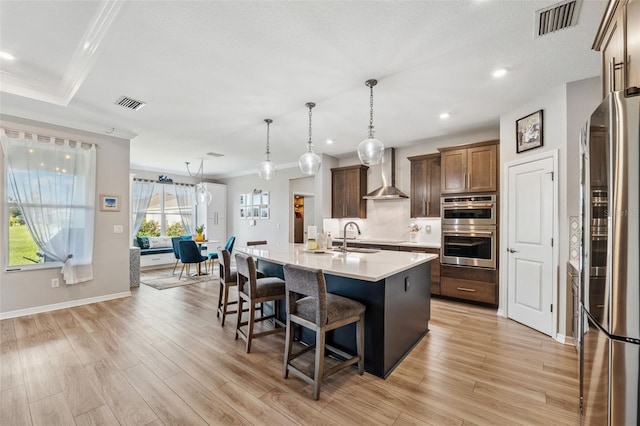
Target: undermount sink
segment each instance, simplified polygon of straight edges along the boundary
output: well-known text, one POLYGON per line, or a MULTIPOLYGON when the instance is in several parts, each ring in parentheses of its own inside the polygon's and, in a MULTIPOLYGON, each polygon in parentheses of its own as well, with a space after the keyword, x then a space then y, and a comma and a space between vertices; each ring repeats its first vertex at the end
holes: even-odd
POLYGON ((347 247, 347 252, 362 253, 376 253, 380 251, 377 249, 364 248, 352 247, 347 247))

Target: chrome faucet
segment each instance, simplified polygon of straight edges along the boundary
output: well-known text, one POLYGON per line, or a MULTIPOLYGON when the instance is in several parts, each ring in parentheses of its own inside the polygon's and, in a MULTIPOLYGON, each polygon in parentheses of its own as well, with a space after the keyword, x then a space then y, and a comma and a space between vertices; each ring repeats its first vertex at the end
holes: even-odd
POLYGON ((357 229, 358 235, 361 235, 361 232, 359 226, 356 222, 350 221, 345 224, 343 232, 343 245, 341 249, 341 251, 346 253, 347 251, 347 236, 346 232, 349 225, 355 225, 357 229))

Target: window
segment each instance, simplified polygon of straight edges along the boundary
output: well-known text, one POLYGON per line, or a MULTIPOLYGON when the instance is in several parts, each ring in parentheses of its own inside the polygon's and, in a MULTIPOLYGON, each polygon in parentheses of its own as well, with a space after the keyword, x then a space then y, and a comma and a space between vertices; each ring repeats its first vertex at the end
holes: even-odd
POLYGON ((64 278, 68 285, 93 279, 92 262, 94 224, 96 151, 95 146, 75 141, 0 129, 0 139, 4 155, 6 184, 5 199, 9 232, 6 244, 8 255, 6 259, 8 268, 22 269, 30 265, 51 263, 63 266, 64 278))
MULTIPOLYGON (((141 212, 133 211, 133 222, 135 223, 138 216, 142 215, 139 229, 135 236, 177 236, 191 234, 193 231, 192 227, 194 210, 193 205, 193 195, 194 191, 193 186, 182 185, 178 184, 155 184, 150 198, 148 207, 141 212)), ((135 186, 140 181, 134 181, 135 186)), ((136 205, 135 200, 133 205, 136 205)))

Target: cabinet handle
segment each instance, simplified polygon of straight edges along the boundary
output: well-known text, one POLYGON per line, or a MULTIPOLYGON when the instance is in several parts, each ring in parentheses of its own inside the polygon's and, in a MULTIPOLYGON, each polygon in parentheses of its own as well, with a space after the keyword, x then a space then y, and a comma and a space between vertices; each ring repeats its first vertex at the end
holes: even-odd
POLYGON ((474 289, 462 287, 456 287, 456 289, 460 291, 471 292, 476 292, 476 290, 474 289))
POLYGON ((464 188, 467 188, 468 186, 467 181, 468 179, 468 175, 465 171, 464 178, 464 188))
POLYGON ((614 88, 615 80, 614 76, 615 68, 615 57, 612 57, 612 58, 609 64, 609 91, 607 92, 611 92, 615 91, 615 86, 614 88))
POLYGON ((427 201, 427 216, 431 215, 430 214, 430 201, 427 201))

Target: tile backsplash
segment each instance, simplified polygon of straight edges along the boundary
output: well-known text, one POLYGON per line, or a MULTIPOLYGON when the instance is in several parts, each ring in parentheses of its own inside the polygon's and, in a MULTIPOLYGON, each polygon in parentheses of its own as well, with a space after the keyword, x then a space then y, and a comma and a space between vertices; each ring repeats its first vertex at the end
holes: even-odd
POLYGON ((577 216, 569 216, 569 260, 579 261, 580 245, 581 233, 579 217, 577 216))

